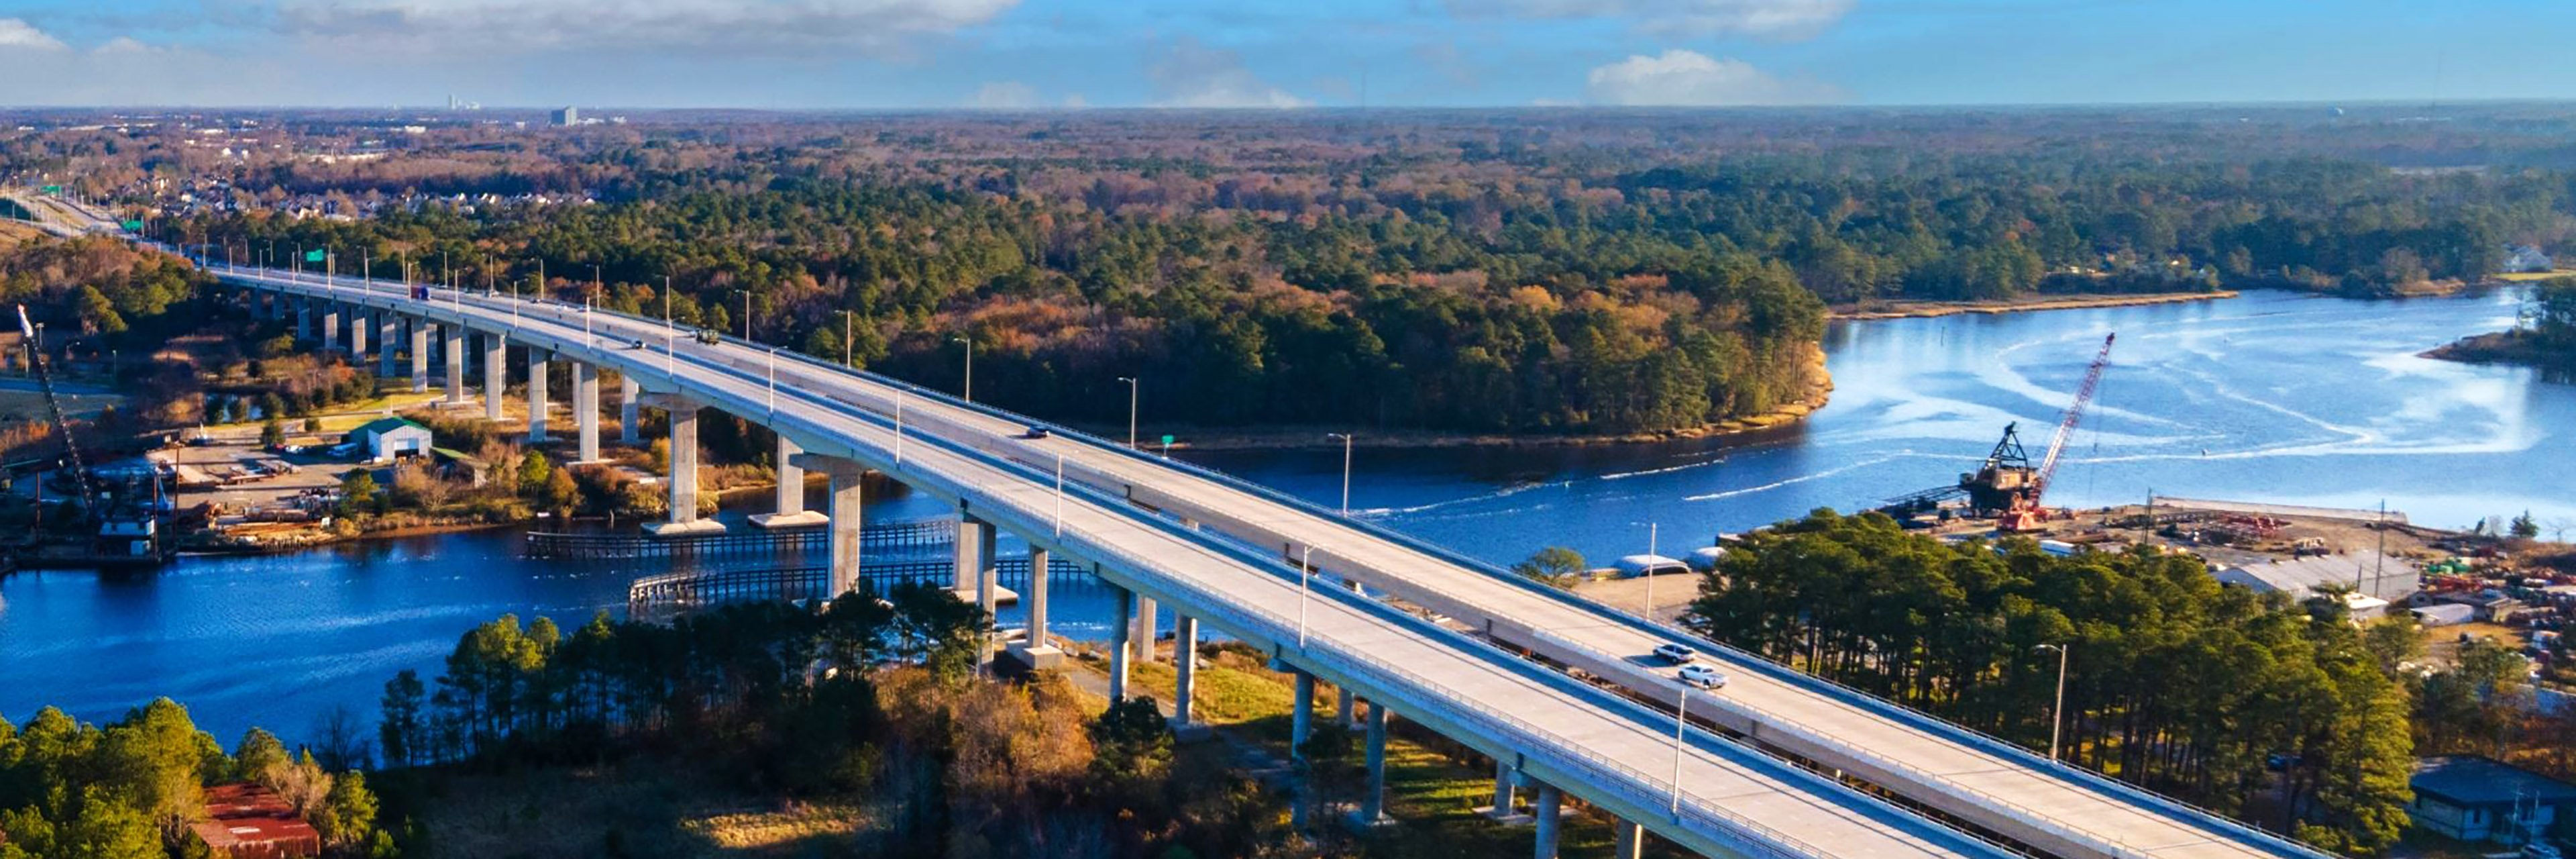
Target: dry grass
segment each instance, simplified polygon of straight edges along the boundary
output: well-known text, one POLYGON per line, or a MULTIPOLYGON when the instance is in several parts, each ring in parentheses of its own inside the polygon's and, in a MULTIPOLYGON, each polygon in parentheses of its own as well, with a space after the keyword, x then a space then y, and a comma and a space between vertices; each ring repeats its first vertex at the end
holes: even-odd
POLYGON ((826 842, 845 841, 861 833, 869 818, 858 806, 837 803, 797 804, 784 809, 714 814, 682 822, 682 830, 701 836, 716 850, 728 854, 774 854, 795 853, 826 842))

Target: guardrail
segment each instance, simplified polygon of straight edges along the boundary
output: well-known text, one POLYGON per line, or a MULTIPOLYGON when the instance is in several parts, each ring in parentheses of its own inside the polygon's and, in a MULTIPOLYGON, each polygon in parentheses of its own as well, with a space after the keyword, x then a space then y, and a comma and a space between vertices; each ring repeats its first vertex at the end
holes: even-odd
MULTIPOLYGON (((1336 669, 1356 673, 1403 678, 1408 684, 1441 692, 1440 696, 1414 702, 1418 706, 1453 714, 1465 722, 1499 723, 1511 727, 1514 732, 1533 734, 1576 758, 1568 763, 1575 769, 1619 775, 1612 781, 1633 780, 1651 785, 1660 782, 1671 788, 1669 780, 1660 779, 1591 753, 1575 743, 1508 714, 1482 707, 1460 708, 1456 702, 1465 698, 1457 691, 1398 666, 1380 663, 1359 654, 1337 654, 1330 644, 1323 650, 1301 647, 1300 654, 1306 657, 1332 659, 1336 669)), ((1677 806, 1692 806, 1722 823, 1720 830, 1732 829, 1778 843, 1799 845, 1812 855, 1823 855, 1804 842, 1714 805, 1705 798, 1682 789, 1674 791, 1681 799, 1677 806)), ((1198 593, 1199 601, 1215 610, 1209 614, 1243 614, 1248 610, 1251 616, 1233 618, 1237 622, 1251 624, 1240 629, 1265 629, 1273 640, 1287 640, 1285 618, 1257 609, 1246 609, 1220 596, 1198 593)), ((865 407, 795 389, 786 392, 792 398, 809 402, 886 427, 891 426, 884 417, 865 407)), ((745 384, 756 385, 762 381, 746 370, 702 357, 671 354, 666 350, 668 360, 688 362, 692 367, 714 370, 722 376, 735 378, 745 384)), ((1354 600, 1363 608, 1381 613, 1399 622, 1420 626, 1428 634, 1464 638, 1364 598, 1346 597, 1327 589, 1328 598, 1354 600)), ((1026 466, 935 437, 924 437, 925 441, 971 459, 986 461, 991 466, 1011 471, 1030 472, 1026 466)), ((1311 505, 1226 476, 1182 463, 1154 460, 1169 467, 1176 466, 1288 503, 1329 516, 1311 505)), ((966 403, 920 387, 867 374, 872 378, 899 388, 992 416, 1013 420, 1026 419, 981 405, 966 403)), ((1821 785, 1828 790, 1846 792, 1848 801, 1904 813, 1875 799, 1789 767, 1795 778, 1808 779, 1810 788, 1821 785)), ((1151 569, 1176 590, 1199 591, 1182 577, 1168 572, 1147 559, 1134 559, 1131 565, 1140 572, 1151 569)), ((1396 541, 1444 557, 1457 557, 1445 550, 1418 544, 1413 540, 1366 523, 1351 522, 1396 541)), ((1064 435, 1077 438, 1095 446, 1141 457, 1141 453, 1076 432, 1068 431, 1064 435)), ((1534 666, 1528 672, 1546 682, 1573 681, 1561 673, 1534 666)), ((1528 664, 1484 643, 1467 640, 1471 645, 1491 651, 1494 656, 1512 663, 1528 664)), ((771 419, 778 422, 805 423, 800 417, 772 412, 771 419)), ((1626 699, 1610 698, 1611 706, 1623 706, 1649 713, 1626 699)), ((1163 521, 1158 517, 1141 517, 1161 528, 1176 529, 1176 524, 1163 521)), ((298 283, 298 279, 254 275, 270 282, 298 283)), ((1277 567, 1277 559, 1258 558, 1260 568, 1277 567)), ((1755 751, 1742 751, 1772 765, 1784 767, 1755 751)), ((1475 569, 1491 569, 1468 559, 1459 558, 1463 565, 1475 569)), ((368 293, 380 295, 384 292, 369 284, 355 288, 368 293)), ((1077 490, 1087 496, 1100 495, 1095 489, 1084 485, 1077 490)), ((326 282, 315 283, 326 289, 353 288, 326 282)), ((1099 499, 1114 509, 1119 499, 1104 497, 1099 499)), ((1602 694, 1600 689, 1578 684, 1588 694, 1602 694)), ((731 338, 723 338, 751 348, 762 348, 731 338)), ((558 325, 564 322, 560 314, 549 314, 558 325)), ((488 310, 483 300, 473 302, 479 309, 488 310)), ((828 367, 832 365, 806 360, 810 364, 828 367)), ((1095 557, 1118 553, 1097 551, 1095 557)), ((464 296, 457 295, 453 297, 461 305, 464 296)), ((1500 576, 1508 581, 1517 581, 1517 577, 1500 576)), ((1032 521, 1044 518, 1031 512, 1032 521)), ((1732 741, 1717 739, 1722 743, 1733 745, 1732 741)))
MULTIPOLYGON (((830 568, 824 564, 680 571, 640 577, 629 583, 629 608, 685 607, 749 599, 829 599, 838 595, 830 592, 830 568)), ((861 563, 860 582, 880 585, 892 582, 939 579, 954 574, 954 562, 927 560, 861 563)), ((1024 582, 1032 577, 1032 564, 1027 557, 996 559, 996 580, 1000 583, 1024 582)), ((1049 566, 1050 576, 1088 576, 1090 571, 1064 559, 1053 559, 1049 566)))
MULTIPOLYGON (((523 536, 523 554, 530 558, 595 559, 622 559, 652 557, 698 557, 792 552, 819 552, 829 550, 829 530, 818 525, 788 529, 660 537, 620 533, 526 532, 523 536)), ((917 550, 954 544, 956 524, 945 519, 863 526, 860 537, 861 552, 917 550)))

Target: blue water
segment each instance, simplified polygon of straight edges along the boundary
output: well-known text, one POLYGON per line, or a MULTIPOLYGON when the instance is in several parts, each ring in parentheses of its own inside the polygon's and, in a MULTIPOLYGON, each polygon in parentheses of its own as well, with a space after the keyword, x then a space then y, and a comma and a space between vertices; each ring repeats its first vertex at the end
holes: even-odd
MULTIPOLYGON (((2417 351, 2511 323, 2513 295, 2377 303, 2261 292, 2215 303, 1837 324, 1825 343, 1837 388, 1830 405, 1799 425, 1738 437, 1660 444, 1496 450, 1358 451, 1352 505, 1366 516, 1500 563, 1549 545, 1568 545, 1597 560, 1647 549, 1647 522, 1658 523, 1666 555, 1822 505, 1848 509, 1953 480, 1982 457, 2007 421, 2019 420, 2036 454, 2105 333, 2120 333, 2112 367, 2052 489, 2052 503, 2083 505, 2136 501, 2147 493, 2400 510, 2422 523, 2451 526, 2528 509, 2544 521, 2576 517, 2564 444, 2576 427, 2576 387, 2538 380, 2530 371, 2415 359, 2417 351)), ((407 666, 431 676, 462 630, 507 611, 575 626, 599 610, 622 611, 627 580, 657 567, 524 561, 515 530, 366 542, 282 557, 185 559, 158 574, 29 573, 0 581, 0 713, 19 720, 48 702, 98 720, 163 694, 187 703, 201 724, 228 742, 251 724, 305 737, 328 708, 345 705, 371 722, 382 681, 407 666)), ((1339 449, 1196 454, 1199 460, 1327 504, 1339 502, 1339 449)), ((1055 587, 1054 629, 1075 637, 1105 637, 1108 592, 1079 581, 1055 587)), ((937 501, 905 495, 871 501, 872 522, 943 514, 937 501)))

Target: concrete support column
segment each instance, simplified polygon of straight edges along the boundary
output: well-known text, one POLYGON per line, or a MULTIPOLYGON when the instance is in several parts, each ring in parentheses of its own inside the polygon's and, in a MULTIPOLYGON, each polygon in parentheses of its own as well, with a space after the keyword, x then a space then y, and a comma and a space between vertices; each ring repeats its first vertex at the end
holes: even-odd
MULTIPOLYGON (((598 394, 599 390, 597 366, 588 362, 574 362, 574 410, 576 414, 577 430, 578 462, 599 462, 600 456, 598 394)), ((415 386, 419 385, 421 380, 416 379, 415 386)))
POLYGON ((1193 721, 1193 706, 1197 658, 1195 651, 1198 628, 1198 619, 1175 611, 1176 644, 1175 649, 1175 663, 1177 670, 1175 699, 1173 706, 1172 722, 1178 727, 1188 727, 1193 721))
POLYGON ((342 311, 336 302, 324 301, 320 323, 322 330, 322 350, 327 351, 339 348, 339 340, 342 311))
POLYGON ((1132 627, 1131 620, 1136 596, 1133 591, 1112 585, 1115 592, 1115 607, 1111 621, 1111 663, 1109 681, 1109 696, 1113 704, 1126 698, 1131 656, 1129 642, 1132 627))
POLYGON ((486 332, 481 335, 483 346, 483 390, 487 420, 498 421, 504 419, 503 402, 506 385, 506 338, 497 332, 486 332))
POLYGON ((1156 659, 1155 647, 1158 636, 1158 608, 1154 600, 1140 595, 1135 620, 1136 631, 1131 636, 1137 650, 1137 657, 1140 661, 1151 662, 1156 659))
POLYGON ((426 320, 414 318, 407 321, 409 338, 409 369, 412 382, 411 389, 414 393, 427 392, 429 378, 430 324, 426 320))
POLYGON ((464 389, 465 345, 465 335, 461 325, 443 325, 444 342, 443 356, 445 364, 445 402, 450 405, 461 405, 466 402, 464 389))
POLYGON ((795 467, 823 472, 829 480, 829 557, 828 566, 829 596, 834 597, 854 591, 859 588, 862 548, 864 466, 855 461, 798 452, 792 458, 795 467))
MULTIPOLYGON (((527 440, 531 443, 541 443, 547 440, 547 429, 549 404, 547 391, 550 375, 549 356, 545 351, 530 346, 527 350, 527 440)), ((679 460, 678 441, 674 438, 672 460, 676 467, 679 460)), ((693 443, 689 457, 694 465, 695 452, 693 443)), ((694 442, 694 416, 692 416, 691 437, 694 442)))
POLYGON ((640 386, 631 375, 621 372, 620 377, 621 443, 631 445, 640 444, 640 386))
POLYGON ((308 341, 315 339, 314 322, 314 301, 309 298, 299 298, 294 301, 296 306, 297 334, 298 339, 308 341))
POLYGON ((1499 820, 1517 819, 1516 804, 1517 777, 1510 759, 1497 758, 1496 763, 1492 805, 1485 811, 1489 816, 1499 820))
POLYGON ((380 315, 377 328, 378 366, 377 374, 380 379, 390 379, 395 375, 400 346, 400 323, 392 313, 380 315))
POLYGON ((1614 847, 1612 855, 1615 859, 1641 859, 1644 840, 1644 833, 1640 824, 1622 819, 1613 819, 1612 830, 1614 837, 1614 847))
POLYGON ((1561 794, 1558 788, 1552 784, 1540 783, 1535 802, 1536 832, 1534 856, 1538 859, 1557 859, 1559 838, 1561 794))
MULTIPOLYGON (((996 612, 999 600, 999 588, 995 552, 997 532, 993 524, 960 512, 956 542, 956 573, 961 591, 971 587, 971 592, 959 593, 961 599, 969 599, 990 617, 996 612)), ((977 660, 979 666, 991 660, 992 652, 990 646, 979 646, 977 660)))
POLYGON ((1061 663, 1062 651, 1052 646, 1048 628, 1050 552, 1046 547, 1032 545, 1029 551, 1031 570, 1028 591, 1022 595, 1022 603, 1028 609, 1025 640, 1011 648, 1010 653, 1023 664, 1033 669, 1053 668, 1061 663))
POLYGON ((820 513, 806 510, 804 506, 805 486, 805 471, 796 463, 803 453, 800 446, 783 435, 776 437, 774 456, 776 479, 774 512, 753 515, 749 518, 754 525, 766 528, 794 527, 824 524, 826 518, 820 513))
POLYGON ((646 526, 656 537, 698 533, 719 533, 726 529, 720 522, 699 519, 697 507, 697 477, 699 454, 697 423, 700 404, 682 397, 664 394, 655 396, 656 404, 667 410, 669 427, 668 454, 669 473, 667 477, 669 515, 667 521, 646 526))
POLYGON ((1367 784, 1358 809, 1359 822, 1365 825, 1375 824, 1382 819, 1385 783, 1385 754, 1388 711, 1382 702, 1371 699, 1369 703, 1367 727, 1367 784))
POLYGON ((1312 674, 1302 670, 1292 669, 1294 680, 1291 750, 1293 760, 1304 761, 1303 747, 1311 736, 1313 716, 1312 700, 1315 692, 1315 680, 1312 674))
POLYGON ((366 353, 368 340, 368 319, 364 311, 355 311, 350 321, 349 332, 349 348, 353 361, 366 353))
POLYGON ((1343 687, 1338 690, 1338 696, 1336 717, 1343 726, 1355 729, 1360 726, 1355 706, 1356 696, 1348 687, 1343 687))

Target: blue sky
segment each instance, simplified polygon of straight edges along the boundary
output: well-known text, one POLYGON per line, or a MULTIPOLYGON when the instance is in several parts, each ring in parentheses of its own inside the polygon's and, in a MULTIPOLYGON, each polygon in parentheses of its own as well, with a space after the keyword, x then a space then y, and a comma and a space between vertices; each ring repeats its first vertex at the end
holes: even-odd
POLYGON ((1388 106, 1856 104, 1860 105, 2576 98, 2576 3, 2550 0, 1334 0, 126 0, 4 0, 0 11, 0 104, 301 105, 430 105, 455 95, 494 106, 841 108, 1304 107, 1388 106))

